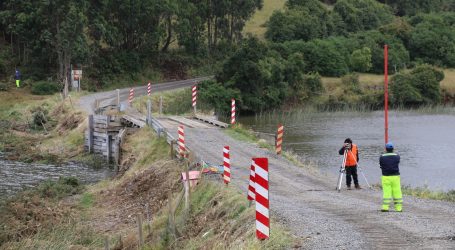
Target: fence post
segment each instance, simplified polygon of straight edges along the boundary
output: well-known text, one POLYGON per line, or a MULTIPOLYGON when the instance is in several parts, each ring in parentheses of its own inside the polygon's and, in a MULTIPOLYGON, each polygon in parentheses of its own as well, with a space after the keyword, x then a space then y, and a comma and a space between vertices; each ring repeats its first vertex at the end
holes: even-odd
POLYGON ((160 116, 162 113, 163 99, 162 95, 161 97, 160 95, 159 108, 159 112, 160 116))
POLYGON ((89 153, 93 153, 94 152, 93 148, 94 144, 93 135, 94 120, 93 115, 89 115, 88 120, 88 127, 89 131, 88 138, 89 153))
POLYGON ((108 130, 110 121, 110 117, 108 114, 106 117, 106 147, 107 161, 108 165, 110 163, 111 149, 111 140, 112 136, 110 134, 109 136, 108 130))
POLYGON ((170 155, 171 159, 174 159, 175 155, 174 150, 175 140, 171 140, 170 145, 170 155))
POLYGON ((119 112, 120 110, 120 90, 119 89, 115 90, 117 91, 117 108, 119 112))
POLYGON ((142 218, 141 214, 137 214, 137 223, 138 227, 139 241, 139 247, 143 247, 142 246, 144 242, 143 238, 142 225, 142 218))
POLYGON ((168 201, 169 215, 169 219, 168 224, 169 222, 169 228, 170 232, 175 239, 175 232, 174 221, 174 217, 172 203, 172 192, 170 189, 169 194, 168 201))
POLYGON ((148 99, 147 102, 147 123, 150 127, 152 126, 151 115, 152 109, 151 111, 152 107, 152 104, 150 99, 148 99))
POLYGON ((189 165, 190 165, 189 161, 188 161, 185 168, 186 182, 184 183, 185 189, 185 209, 188 214, 189 214, 190 210, 190 186, 189 169, 189 165))
POLYGON ((108 236, 105 236, 105 250, 109 250, 109 240, 108 236))

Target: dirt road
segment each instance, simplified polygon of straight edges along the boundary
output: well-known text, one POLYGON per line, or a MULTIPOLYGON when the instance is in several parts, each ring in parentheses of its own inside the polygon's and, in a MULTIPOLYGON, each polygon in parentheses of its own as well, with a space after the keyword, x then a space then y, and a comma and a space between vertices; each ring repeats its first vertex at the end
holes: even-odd
MULTIPOLYGON (((99 106, 102 107, 118 103, 117 102, 117 89, 112 91, 102 92, 88 95, 80 98, 79 105, 89 114, 93 114, 95 106, 95 101, 98 100, 99 102, 99 106)), ((198 78, 168 82, 161 83, 152 85, 152 93, 160 92, 170 90, 192 86, 196 82, 204 80, 210 79, 210 77, 200 77, 198 78)), ((124 88, 120 90, 120 99, 121 103, 126 103, 128 99, 130 88, 124 88)), ((139 86, 134 88, 135 93, 135 97, 147 95, 147 86, 139 86)))
MULTIPOLYGON (((231 149, 232 179, 234 184, 245 192, 248 184, 250 162, 252 157, 268 157, 270 173, 270 199, 272 216, 288 227, 292 234, 302 239, 302 249, 455 249, 455 203, 423 200, 405 196, 404 200, 403 213, 390 212, 385 214, 379 211, 382 199, 380 190, 344 190, 340 193, 335 191, 336 177, 323 175, 314 170, 302 168, 294 165, 287 160, 249 143, 236 141, 217 128, 185 128, 185 143, 205 161, 215 164, 222 164, 222 146, 229 145, 231 149)), ((170 125, 168 131, 177 131, 176 126, 170 125)), ((334 157, 337 157, 337 149, 334 149, 334 157)), ((273 235, 273 224, 270 231, 273 235)))

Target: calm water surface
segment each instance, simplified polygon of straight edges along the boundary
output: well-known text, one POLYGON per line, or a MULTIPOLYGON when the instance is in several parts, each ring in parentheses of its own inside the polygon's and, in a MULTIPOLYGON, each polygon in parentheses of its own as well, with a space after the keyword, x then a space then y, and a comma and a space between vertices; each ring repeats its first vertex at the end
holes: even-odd
POLYGON ((0 158, 0 199, 12 195, 25 188, 29 188, 37 186, 41 182, 50 179, 56 180, 61 176, 69 177, 70 176, 78 178, 83 183, 92 183, 106 178, 112 175, 112 170, 107 168, 99 169, 94 169, 86 165, 67 163, 69 164, 59 165, 32 164, 8 161, 4 160, 0 158))
MULTIPOLYGON (((342 145, 345 138, 349 137, 359 146, 360 154, 359 164, 363 169, 370 183, 379 183, 381 174, 378 159, 384 147, 384 113, 378 112, 303 113, 291 115, 268 115, 239 118, 241 123, 250 127, 256 131, 268 133, 275 133, 277 124, 281 122, 285 125, 283 148, 297 153, 308 163, 315 163, 321 170, 337 174, 343 157, 338 155, 338 151, 342 145)), ((455 189, 455 108, 439 113, 427 113, 420 111, 398 111, 389 113, 389 141, 393 142, 396 150, 401 156, 400 170, 403 184, 415 187, 427 186, 434 190, 446 190, 455 189)))

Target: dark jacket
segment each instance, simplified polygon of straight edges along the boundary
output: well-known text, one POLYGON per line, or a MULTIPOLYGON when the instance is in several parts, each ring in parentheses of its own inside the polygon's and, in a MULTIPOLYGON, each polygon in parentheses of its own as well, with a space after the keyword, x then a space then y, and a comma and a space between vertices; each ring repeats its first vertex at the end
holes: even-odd
MULTIPOLYGON (((339 155, 344 155, 345 147, 343 146, 339 151, 339 155)), ((359 151, 357 146, 356 162, 358 163, 359 161, 359 151)))
POLYGON ((381 155, 379 160, 380 166, 382 170, 382 175, 385 176, 393 176, 400 175, 399 170, 400 156, 396 153, 390 152, 388 152, 381 155))
POLYGON ((21 74, 19 70, 16 70, 15 75, 15 80, 21 80, 21 74))

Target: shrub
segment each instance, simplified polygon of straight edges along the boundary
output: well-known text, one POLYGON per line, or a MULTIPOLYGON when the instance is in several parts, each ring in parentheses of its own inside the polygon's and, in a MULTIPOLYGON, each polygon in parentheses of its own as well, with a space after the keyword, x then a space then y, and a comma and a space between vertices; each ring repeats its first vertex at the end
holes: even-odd
POLYGON ((39 95, 50 95, 55 93, 59 91, 59 86, 55 83, 50 82, 46 82, 42 81, 44 82, 37 82, 32 85, 32 89, 31 90, 32 94, 39 95))
POLYGON ((0 83, 0 91, 7 91, 9 87, 8 88, 8 84, 1 82, 0 83))

